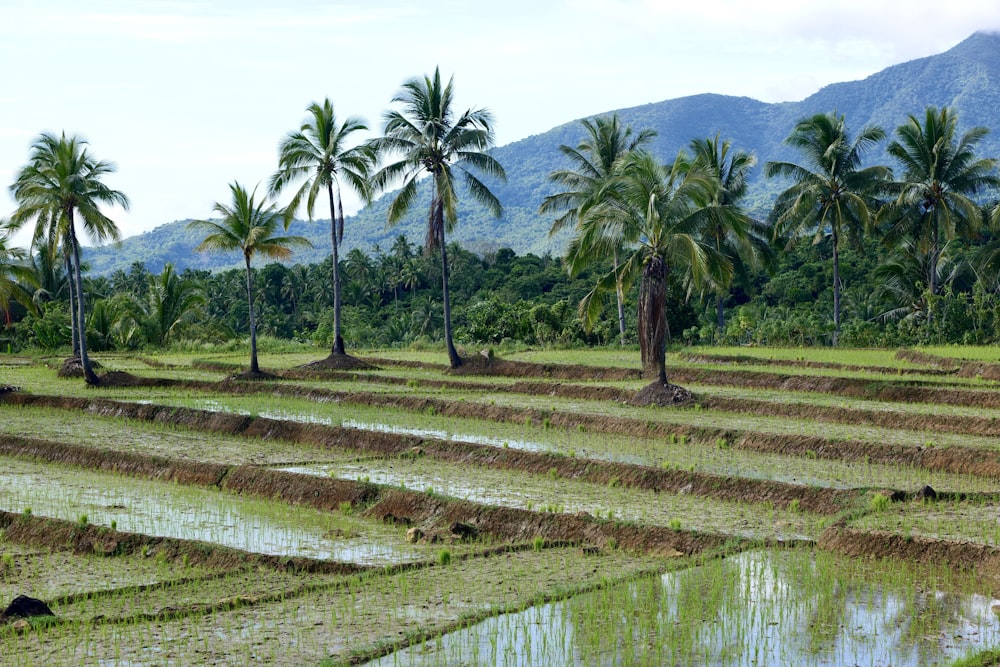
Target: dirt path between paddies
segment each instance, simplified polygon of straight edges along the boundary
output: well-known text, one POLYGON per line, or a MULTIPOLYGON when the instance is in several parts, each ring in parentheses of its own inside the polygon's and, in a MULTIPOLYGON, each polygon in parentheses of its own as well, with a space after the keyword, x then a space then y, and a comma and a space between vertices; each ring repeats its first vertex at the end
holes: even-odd
MULTIPOLYGON (((608 461, 456 441, 267 418, 231 415, 203 410, 105 400, 13 394, 6 401, 23 405, 86 411, 93 414, 175 424, 202 431, 276 439, 301 444, 387 456, 407 456, 422 455, 445 461, 573 479, 603 485, 611 484, 672 493, 684 493, 741 503, 769 503, 784 510, 790 506, 818 514, 838 514, 865 494, 859 490, 821 488, 768 480, 734 477, 608 461)), ((225 466, 188 461, 173 461, 160 457, 101 450, 91 451, 87 447, 0 435, 0 453, 32 457, 136 474, 156 479, 170 479, 201 485, 232 484, 232 471, 225 466)), ((331 509, 346 501, 355 504, 367 499, 344 496, 332 501, 331 509)), ((300 489, 310 485, 300 481, 300 489)))

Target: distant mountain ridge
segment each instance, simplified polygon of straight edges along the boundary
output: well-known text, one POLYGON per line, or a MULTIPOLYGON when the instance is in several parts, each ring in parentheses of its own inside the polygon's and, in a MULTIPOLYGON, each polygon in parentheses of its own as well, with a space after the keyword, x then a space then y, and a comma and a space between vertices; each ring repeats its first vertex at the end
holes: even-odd
MULTIPOLYGON (((889 134, 910 115, 921 115, 927 106, 954 106, 958 111, 961 128, 983 125, 993 130, 979 145, 978 154, 987 158, 1000 156, 1000 33, 978 32, 946 52, 889 67, 863 80, 828 85, 802 101, 771 104, 748 98, 706 93, 613 111, 636 129, 651 127, 659 133, 652 150, 667 160, 693 139, 719 135, 739 149, 755 152, 759 164, 749 191, 750 208, 764 216, 779 185, 762 180, 760 166, 766 161, 796 158, 783 143, 796 121, 808 115, 835 110, 844 115, 853 133, 868 124, 880 124, 889 134)), ((548 237, 552 217, 536 214, 542 199, 556 190, 547 178, 551 171, 567 166, 557 147, 561 144, 576 145, 582 138, 578 118, 542 133, 494 149, 492 153, 507 170, 508 182, 491 186, 505 207, 503 218, 495 219, 482 208, 469 204, 461 206, 458 226, 449 239, 479 253, 509 246, 519 253, 560 254, 568 235, 548 237)), ((201 239, 186 230, 186 221, 176 221, 123 240, 118 247, 87 248, 85 253, 94 274, 107 274, 139 260, 155 273, 168 261, 182 268, 220 269, 240 266, 240 258, 223 254, 192 252, 201 239)), ((345 222, 344 252, 357 246, 369 254, 376 244, 386 251, 394 238, 402 232, 411 242, 422 243, 429 194, 425 192, 400 224, 387 230, 385 223, 390 196, 384 196, 345 222)), ((323 261, 330 253, 329 220, 297 221, 289 232, 309 236, 316 248, 297 252, 292 261, 304 263, 323 261)))

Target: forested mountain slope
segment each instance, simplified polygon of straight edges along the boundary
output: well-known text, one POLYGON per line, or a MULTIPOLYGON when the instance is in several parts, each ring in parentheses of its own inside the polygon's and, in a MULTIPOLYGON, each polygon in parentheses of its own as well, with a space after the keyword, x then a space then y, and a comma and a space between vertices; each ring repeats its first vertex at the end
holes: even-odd
MULTIPOLYGON (((881 125, 890 133, 911 114, 921 114, 927 105, 956 107, 963 128, 981 124, 994 130, 979 146, 981 156, 1000 156, 1000 34, 977 33, 945 53, 893 66, 860 81, 831 84, 802 101, 770 104, 743 97, 703 94, 617 110, 622 120, 636 128, 652 127, 660 133, 652 149, 667 160, 693 139, 716 135, 732 140, 735 147, 753 151, 760 161, 794 158, 781 143, 798 119, 814 113, 835 110, 846 116, 849 127, 855 130, 873 122, 881 125)), ((461 211, 459 225, 451 239, 474 251, 483 252, 509 246, 519 253, 559 254, 567 237, 548 237, 551 216, 539 216, 536 211, 543 198, 554 191, 548 180, 548 173, 565 165, 559 144, 576 145, 582 137, 577 118, 543 133, 497 148, 492 152, 507 170, 508 182, 492 186, 506 208, 503 218, 495 219, 482 209, 469 204, 461 211)), ((123 241, 120 246, 86 250, 93 274, 106 274, 139 260, 156 273, 167 261, 181 269, 188 266, 212 269, 237 266, 240 258, 191 252, 200 239, 186 230, 186 223, 180 220, 123 241)), ((423 242, 427 197, 415 204, 406 220, 391 230, 385 225, 388 195, 345 222, 344 251, 357 246, 369 254, 376 243, 386 249, 396 235, 403 233, 412 241, 423 242)), ((293 262, 318 262, 330 254, 329 220, 318 220, 311 225, 298 221, 290 232, 310 236, 316 248, 296 253, 293 262)), ((748 198, 753 211, 764 216, 779 185, 762 180, 759 166, 748 198)), ((489 100, 475 101, 489 107, 489 100)))

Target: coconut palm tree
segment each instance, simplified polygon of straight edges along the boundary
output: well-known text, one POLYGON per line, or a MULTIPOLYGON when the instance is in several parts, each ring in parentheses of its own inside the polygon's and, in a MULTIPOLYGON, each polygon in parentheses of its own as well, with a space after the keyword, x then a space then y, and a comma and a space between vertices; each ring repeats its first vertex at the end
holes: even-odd
POLYGON ((284 224, 285 211, 268 202, 266 197, 256 200, 256 189, 249 193, 238 181, 230 185, 232 201, 229 205, 217 202, 212 209, 220 216, 218 220, 194 220, 187 225, 189 229, 206 232, 206 236, 194 250, 198 251, 215 250, 227 251, 240 250, 243 256, 246 269, 246 292, 248 301, 251 357, 250 375, 261 376, 257 355, 256 323, 254 309, 254 292, 251 267, 252 258, 256 255, 281 260, 289 259, 293 247, 312 247, 307 238, 299 236, 275 236, 279 226, 284 224))
POLYGON ((313 102, 307 109, 308 116, 298 131, 289 133, 279 145, 279 169, 269 180, 268 191, 274 197, 291 184, 302 181, 286 209, 288 223, 304 201, 308 218, 312 222, 316 199, 325 190, 329 204, 331 219, 332 264, 334 313, 334 341, 330 357, 346 355, 341 330, 341 285, 339 259, 339 249, 344 234, 344 214, 341 196, 342 185, 349 186, 367 202, 370 198, 369 176, 373 166, 372 153, 366 145, 351 145, 351 135, 369 129, 362 119, 352 116, 339 124, 331 100, 324 99, 323 104, 313 102))
POLYGON ((770 243, 771 229, 766 222, 755 219, 741 207, 741 203, 745 196, 750 174, 756 163, 756 158, 745 150, 733 151, 729 140, 721 141, 717 133, 713 138, 697 139, 691 142, 690 147, 697 167, 711 175, 719 183, 701 233, 716 251, 728 258, 732 267, 731 281, 710 276, 707 286, 715 294, 717 326, 721 332, 725 327, 723 300, 734 281, 748 286, 751 270, 759 268, 774 270, 775 254, 770 243))
MULTIPOLYGON (((592 207, 599 203, 598 195, 610 179, 615 176, 622 157, 649 143, 657 134, 655 130, 645 128, 633 137, 631 125, 622 126, 616 113, 610 117, 601 117, 579 121, 588 135, 574 148, 563 144, 558 148, 570 161, 572 167, 553 171, 548 178, 568 189, 546 197, 539 208, 539 213, 545 214, 565 209, 562 215, 555 219, 550 230, 550 236, 567 227, 576 226, 592 207)), ((626 333, 623 293, 620 284, 616 290, 620 340, 624 346, 626 333)), ((617 269, 619 248, 613 252, 613 266, 617 269)))
POLYGON ((160 275, 147 275, 148 286, 144 298, 137 299, 145 326, 147 340, 159 346, 167 345, 175 333, 198 316, 206 302, 203 285, 197 280, 178 275, 172 263, 166 263, 160 275))
POLYGON ((718 184, 711 175, 695 168, 686 152, 679 153, 672 164, 664 165, 646 151, 638 151, 625 157, 620 174, 610 181, 599 195, 599 202, 581 219, 567 255, 571 274, 576 275, 595 261, 607 258, 617 247, 625 247, 626 255, 618 271, 613 270, 603 276, 581 303, 580 310, 586 322, 593 322, 601 311, 601 298, 619 284, 628 286, 639 280, 638 326, 643 368, 656 373, 656 386, 665 387, 668 383, 665 366, 665 350, 667 334, 666 307, 667 276, 672 271, 699 281, 710 275, 724 276, 731 269, 729 261, 705 240, 699 232, 704 223, 707 208, 715 198, 718 184))
POLYGON ((850 135, 843 114, 831 113, 817 114, 799 121, 785 142, 800 152, 805 162, 801 165, 789 162, 768 162, 765 166, 765 176, 790 178, 794 183, 777 197, 771 216, 776 235, 784 235, 793 231, 811 233, 816 244, 830 234, 833 258, 834 328, 832 343, 836 347, 840 329, 840 296, 839 253, 844 243, 849 242, 859 245, 862 235, 870 230, 878 206, 876 197, 884 192, 892 171, 881 165, 861 167, 864 153, 886 137, 884 130, 876 126, 865 126, 855 139, 850 135))
POLYGON ((78 137, 43 133, 32 143, 28 162, 18 173, 10 189, 17 206, 11 218, 11 226, 16 229, 34 220, 33 245, 63 246, 67 250, 72 276, 72 287, 76 297, 75 317, 81 365, 87 384, 99 384, 99 379, 93 369, 87 354, 85 305, 77 228, 77 218, 82 223, 84 231, 95 242, 117 241, 120 235, 116 224, 100 210, 100 205, 119 206, 127 210, 129 202, 124 194, 105 185, 102 178, 117 171, 113 163, 96 160, 87 149, 87 142, 78 137))
POLYGON ((443 87, 438 68, 433 75, 410 79, 391 101, 401 105, 400 109, 387 111, 384 116, 383 136, 374 140, 371 145, 378 154, 391 160, 372 177, 375 189, 384 190, 401 180, 402 186, 394 196, 388 212, 388 224, 398 223, 414 201, 420 177, 428 173, 432 192, 427 221, 426 249, 439 249, 442 274, 442 295, 445 338, 451 368, 457 368, 463 363, 453 345, 450 307, 446 235, 457 224, 459 198, 455 178, 461 173, 469 194, 498 217, 503 213, 501 203, 474 171, 501 180, 507 178, 504 169, 487 151, 494 143, 492 116, 487 109, 469 109, 457 115, 454 105, 453 78, 443 87))
POLYGON ((972 199, 975 195, 1000 186, 1000 180, 996 175, 997 159, 976 159, 975 146, 990 131, 984 127, 974 127, 958 137, 957 114, 947 108, 927 107, 922 121, 913 115, 895 130, 896 139, 889 144, 887 152, 900 163, 902 177, 891 185, 892 198, 879 214, 879 221, 886 224, 884 241, 891 246, 908 239, 913 242, 916 251, 927 254, 927 269, 924 276, 924 284, 931 295, 937 294, 940 287, 938 266, 945 242, 959 237, 970 238, 976 236, 982 227, 983 215, 980 206, 972 199))
POLYGON ((0 310, 3 314, 3 322, 5 326, 11 326, 11 303, 18 303, 31 312, 37 312, 37 307, 33 300, 32 294, 29 288, 38 288, 40 283, 35 273, 27 263, 27 253, 18 247, 13 246, 7 220, 0 220, 0 310))

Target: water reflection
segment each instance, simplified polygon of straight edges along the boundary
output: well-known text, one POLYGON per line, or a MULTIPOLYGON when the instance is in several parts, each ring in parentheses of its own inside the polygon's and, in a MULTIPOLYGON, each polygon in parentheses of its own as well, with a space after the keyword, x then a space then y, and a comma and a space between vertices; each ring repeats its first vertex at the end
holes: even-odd
POLYGON ((871 563, 800 550, 780 552, 753 552, 682 571, 641 580, 495 618, 369 663, 371 667, 458 665, 522 666, 689 665, 751 666, 820 665, 925 666, 952 660, 971 651, 995 646, 1000 640, 1000 624, 990 609, 994 599, 970 592, 976 584, 944 570, 920 571, 901 563, 871 563))

